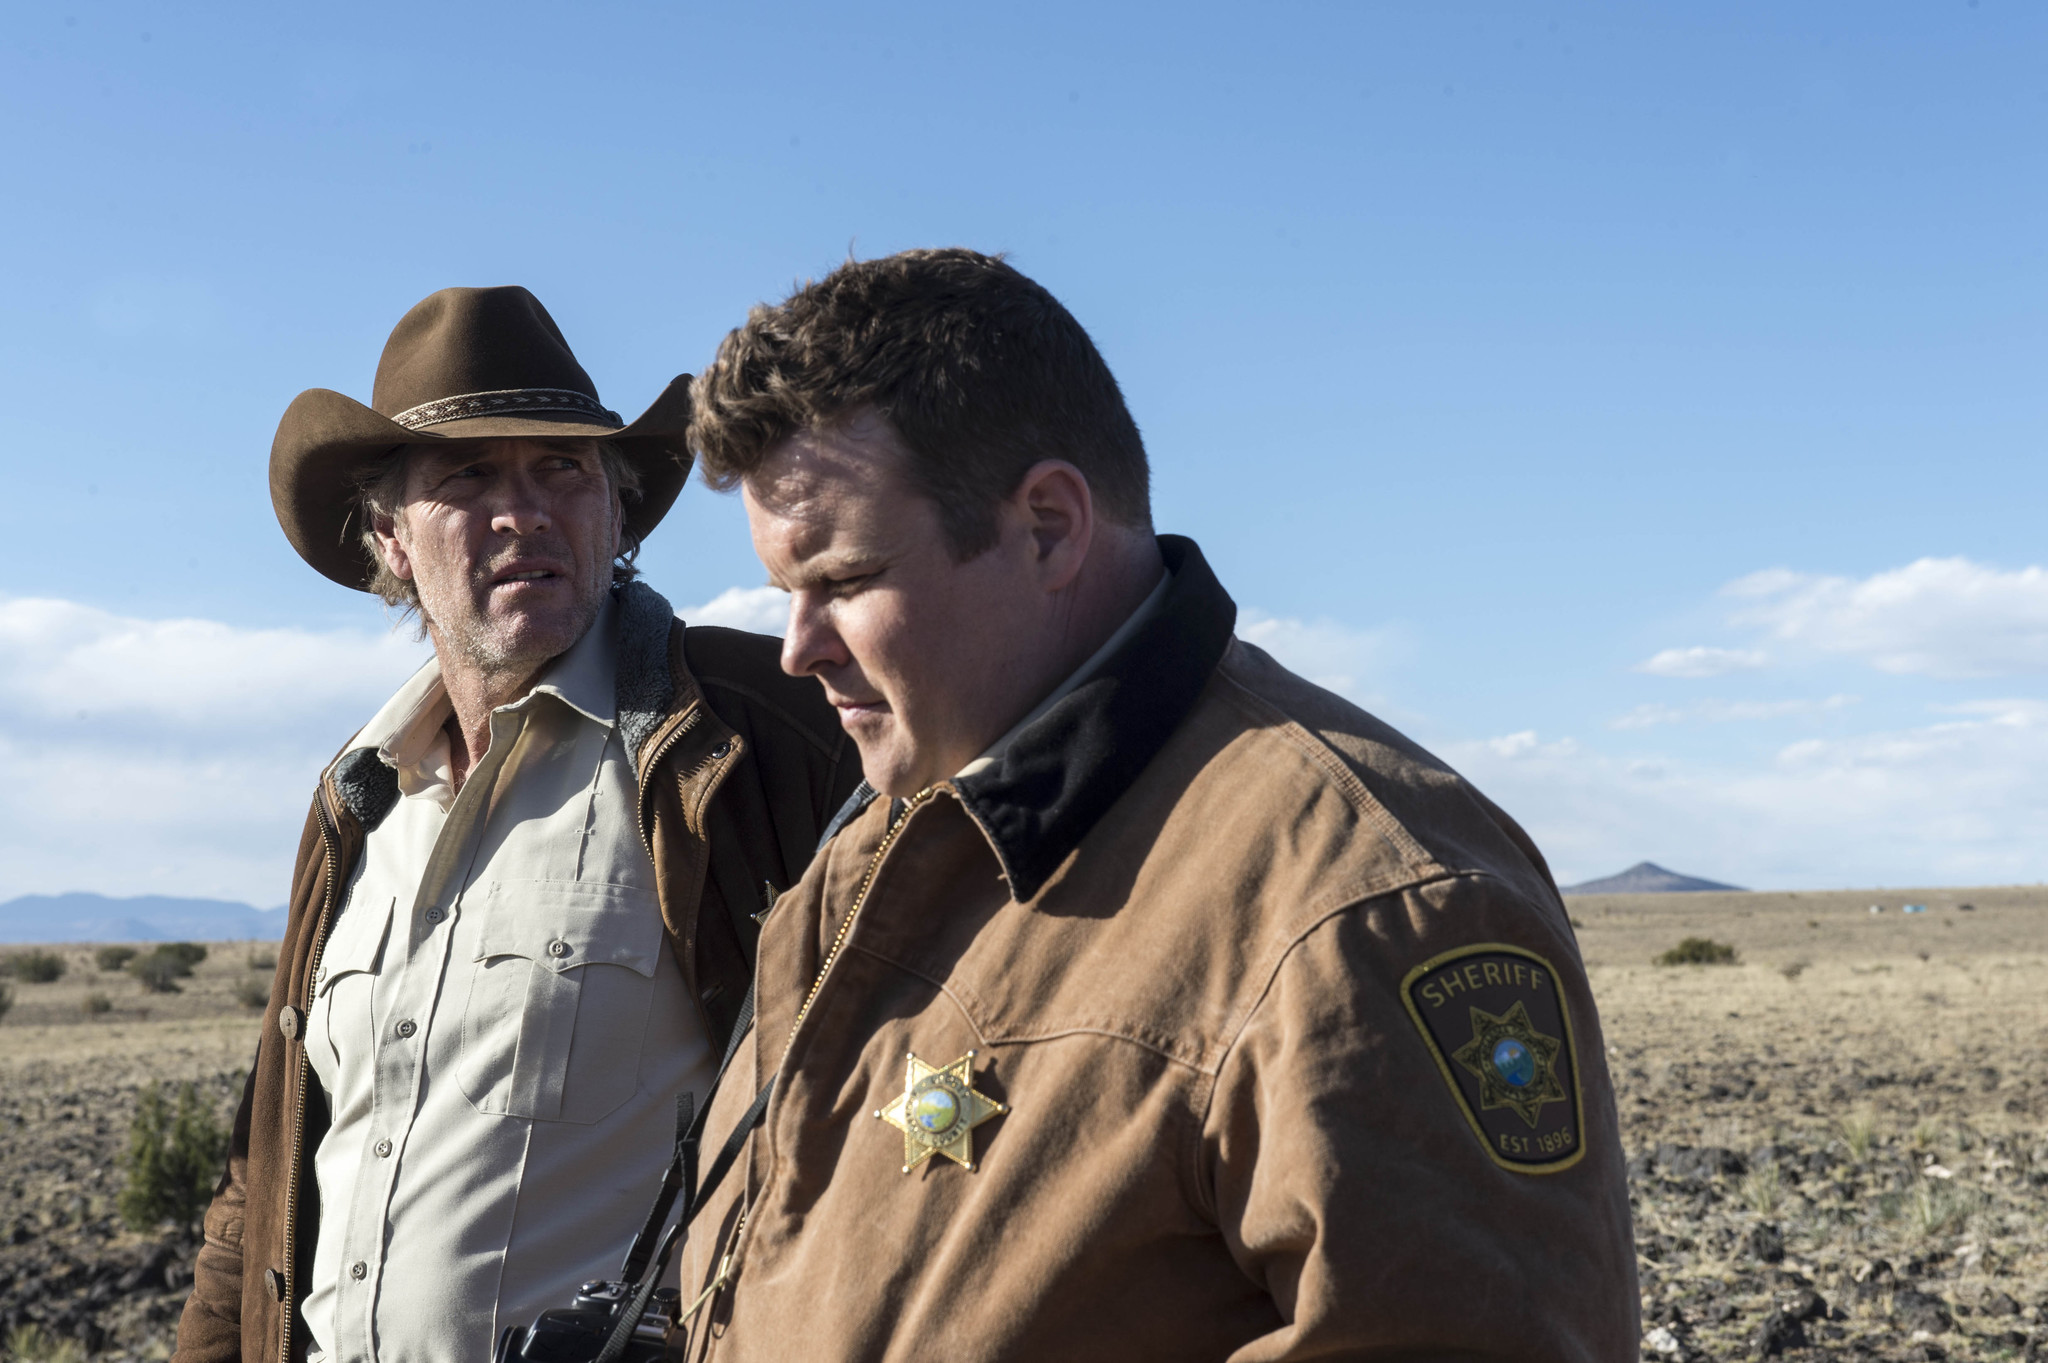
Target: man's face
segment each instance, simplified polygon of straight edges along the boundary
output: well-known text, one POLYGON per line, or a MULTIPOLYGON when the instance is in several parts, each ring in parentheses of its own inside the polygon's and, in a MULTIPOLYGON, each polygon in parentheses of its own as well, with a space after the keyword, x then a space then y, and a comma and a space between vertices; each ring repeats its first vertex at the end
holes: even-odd
POLYGON ((535 667, 572 647, 593 621, 612 580, 611 566, 620 542, 622 515, 594 441, 508 439, 465 443, 446 450, 411 446, 402 511, 380 541, 393 572, 414 582, 437 650, 453 649, 488 673, 535 667))
POLYGON ((906 456, 887 421, 869 414, 834 430, 801 432, 780 442, 742 488, 754 545, 773 583, 792 594, 782 665, 789 674, 817 676, 861 753, 866 779, 887 796, 907 795, 958 772, 997 738, 1035 699, 1040 668, 1025 664, 1043 597, 1027 551, 1007 528, 995 547, 962 564, 953 561, 934 503, 911 487, 904 475, 906 456))

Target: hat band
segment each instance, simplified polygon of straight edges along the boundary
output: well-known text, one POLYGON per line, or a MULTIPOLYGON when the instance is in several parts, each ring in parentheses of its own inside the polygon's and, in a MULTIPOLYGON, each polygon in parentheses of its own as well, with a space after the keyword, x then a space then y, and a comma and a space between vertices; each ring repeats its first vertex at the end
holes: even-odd
POLYGON ((421 404, 394 415, 391 420, 411 430, 461 419, 495 415, 548 412, 567 412, 594 417, 620 427, 625 424, 617 414, 605 408, 594 398, 578 391, 549 388, 521 388, 457 395, 421 404))

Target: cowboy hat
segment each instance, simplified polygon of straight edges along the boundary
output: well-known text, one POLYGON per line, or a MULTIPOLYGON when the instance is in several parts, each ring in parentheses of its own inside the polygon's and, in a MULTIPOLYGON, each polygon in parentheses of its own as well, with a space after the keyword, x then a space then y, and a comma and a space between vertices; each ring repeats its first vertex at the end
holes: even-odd
POLYGON ((412 308, 395 327, 379 360, 370 406, 328 389, 309 389, 293 399, 278 426, 268 469, 273 506, 288 540, 312 567, 344 586, 367 591, 374 570, 361 541, 359 491, 366 468, 406 444, 516 437, 539 439, 601 439, 616 445, 641 473, 642 491, 625 505, 626 530, 643 539, 663 517, 684 485, 692 462, 684 437, 690 413, 689 375, 676 377, 639 419, 627 424, 600 403, 594 386, 542 304, 526 288, 514 287, 441 289, 412 308))

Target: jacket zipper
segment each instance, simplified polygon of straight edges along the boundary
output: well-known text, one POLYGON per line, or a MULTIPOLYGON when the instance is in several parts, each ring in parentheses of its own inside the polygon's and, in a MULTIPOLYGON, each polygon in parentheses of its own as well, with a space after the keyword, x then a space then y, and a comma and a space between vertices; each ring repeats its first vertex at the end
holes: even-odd
POLYGON ((658 765, 668 752, 695 724, 702 713, 703 706, 699 703, 688 711, 651 749, 646 759, 639 764, 638 797, 636 813, 636 828, 651 862, 656 860, 646 814, 646 805, 649 782, 658 765))
MULTIPOLYGON (((303 1146, 310 1064, 304 1045, 304 1022, 300 1024, 297 1097, 290 1150, 282 1273, 284 1286, 279 1363, 289 1363, 295 1293, 296 1229, 301 1155, 303 1146)), ((306 978, 306 996, 302 1016, 310 1016, 310 1003, 325 945, 339 878, 339 836, 328 807, 325 778, 314 802, 322 839, 327 881, 306 978)))
POLYGON ((784 1052, 785 1058, 798 1030, 817 998, 828 973, 838 956, 866 902, 882 861, 893 845, 911 815, 934 796, 937 787, 931 786, 906 799, 905 806, 893 822, 869 861, 852 908, 836 935, 792 1024, 784 1052))
MULTIPOLYGON (((882 861, 897 839, 912 813, 935 796, 936 787, 928 787, 909 797, 869 860, 852 908, 836 935, 792 1024, 784 1053, 785 1059, 798 1029, 813 1005, 857 918, 865 905, 882 861)), ((752 1210, 746 1206, 742 1211, 729 1242, 729 1247, 718 1263, 712 1279, 681 1319, 686 1320, 696 1315, 733 1281, 743 1236, 752 1210)))

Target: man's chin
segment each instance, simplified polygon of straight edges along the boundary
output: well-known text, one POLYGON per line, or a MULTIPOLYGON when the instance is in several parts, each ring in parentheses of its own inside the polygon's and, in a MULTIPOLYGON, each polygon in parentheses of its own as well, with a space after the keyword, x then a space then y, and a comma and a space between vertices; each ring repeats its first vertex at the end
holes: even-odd
POLYGON ((534 665, 560 655, 572 648, 595 617, 595 608, 586 612, 558 609, 490 610, 473 619, 463 633, 464 652, 486 666, 534 665))

